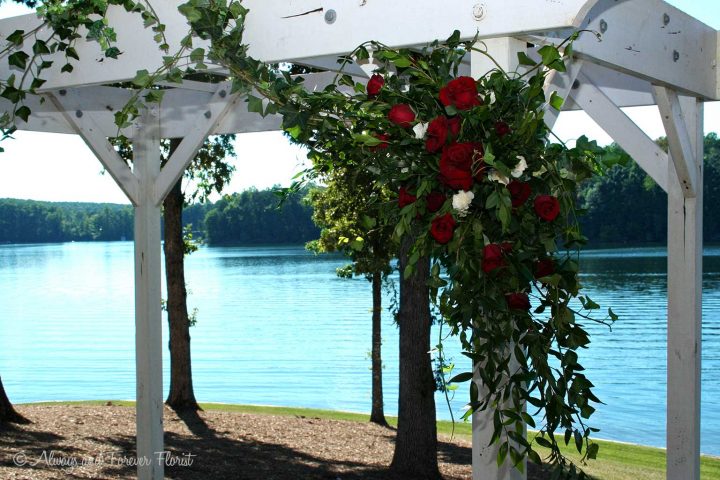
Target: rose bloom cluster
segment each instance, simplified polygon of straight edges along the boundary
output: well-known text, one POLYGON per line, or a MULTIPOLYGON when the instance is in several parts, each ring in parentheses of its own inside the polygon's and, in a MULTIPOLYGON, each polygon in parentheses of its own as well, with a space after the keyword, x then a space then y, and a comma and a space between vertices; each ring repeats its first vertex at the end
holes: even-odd
MULTIPOLYGON (((554 223, 562 211, 557 196, 541 191, 534 192, 530 180, 533 174, 524 156, 518 155, 510 161, 501 158, 509 171, 505 173, 495 164, 486 163, 486 142, 490 139, 498 144, 511 142, 513 131, 511 120, 496 118, 485 122, 483 132, 471 120, 475 110, 483 107, 484 103, 476 82, 472 77, 460 76, 450 81, 436 92, 438 107, 432 118, 419 118, 413 106, 407 103, 392 103, 387 114, 388 129, 372 133, 381 142, 372 149, 382 155, 393 143, 411 135, 422 144, 424 161, 438 168, 419 170, 423 172, 431 171, 435 178, 430 178, 433 188, 418 198, 411 182, 398 188, 398 205, 401 210, 414 204, 419 219, 424 212, 428 222, 429 234, 437 245, 446 245, 452 241, 459 223, 473 215, 494 219, 495 208, 486 208, 486 199, 481 193, 491 192, 499 188, 506 190, 502 195, 509 197, 511 215, 527 220, 526 212, 531 211, 536 222, 554 223)), ((485 275, 502 275, 513 253, 513 242, 497 238, 495 244, 491 241, 482 248, 481 268, 485 275)), ((540 280, 555 273, 555 263, 550 253, 538 254, 532 266, 534 277, 540 280)), ((508 309, 526 311, 530 309, 530 302, 526 291, 512 291, 505 294, 508 309)), ((386 87, 384 77, 375 73, 367 84, 367 94, 370 99, 377 99, 386 87)))

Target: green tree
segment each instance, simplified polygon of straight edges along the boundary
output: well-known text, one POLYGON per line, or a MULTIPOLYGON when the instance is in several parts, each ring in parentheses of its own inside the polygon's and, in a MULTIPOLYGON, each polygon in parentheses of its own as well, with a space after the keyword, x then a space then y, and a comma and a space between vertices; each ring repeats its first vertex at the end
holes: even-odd
POLYGON ((396 250, 392 241, 392 228, 382 218, 382 205, 390 201, 389 193, 370 178, 353 178, 345 169, 336 169, 326 181, 326 187, 312 190, 310 194, 310 200, 313 207, 313 220, 321 229, 320 238, 308 244, 310 249, 320 252, 342 251, 352 260, 351 269, 339 269, 338 276, 364 275, 370 282, 372 287, 372 347, 371 352, 372 374, 372 403, 370 421, 383 426, 388 425, 384 415, 382 376, 382 332, 381 328, 382 296, 382 283, 391 271, 390 262, 396 250))

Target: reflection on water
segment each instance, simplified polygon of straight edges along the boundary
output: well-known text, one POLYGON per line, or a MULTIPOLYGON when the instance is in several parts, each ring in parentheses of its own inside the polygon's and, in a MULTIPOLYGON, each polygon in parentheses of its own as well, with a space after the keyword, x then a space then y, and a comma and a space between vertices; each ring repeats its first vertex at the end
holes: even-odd
MULTIPOLYGON (((205 247, 187 259, 190 306, 199 308, 199 324, 192 330, 194 379, 198 398, 203 401, 290 405, 358 411, 370 411, 370 288, 365 279, 341 280, 334 273, 345 261, 338 256, 315 256, 298 247, 205 247)), ((0 372, 12 401, 134 398, 133 270, 132 243, 75 243, 58 245, 0 246, 0 372)), ((608 405, 600 406, 591 424, 602 429, 599 437, 656 445, 665 437, 666 260, 664 248, 587 251, 582 258, 583 280, 588 295, 604 307, 610 306, 622 317, 611 332, 601 325, 586 325, 593 334, 591 349, 581 352, 581 359, 596 387, 596 393, 608 405)), ((706 250, 704 283, 703 408, 703 452, 720 455, 720 247, 706 250)), ((386 408, 392 414, 397 406, 397 332, 388 314, 383 324, 386 408)), ((445 349, 461 367, 465 366, 456 345, 450 339, 445 349)), ((459 391, 452 407, 460 412, 468 394, 459 391)), ((438 397, 438 416, 449 418, 444 399, 438 397)), ((167 351, 165 367, 167 388, 167 351)))

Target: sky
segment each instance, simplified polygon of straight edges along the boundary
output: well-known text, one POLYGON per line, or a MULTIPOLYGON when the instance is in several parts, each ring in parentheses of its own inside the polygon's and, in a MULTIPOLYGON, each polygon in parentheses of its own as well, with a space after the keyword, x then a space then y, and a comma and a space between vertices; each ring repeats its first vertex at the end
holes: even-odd
MULTIPOLYGON (((130 203, 108 174, 103 174, 101 165, 78 136, 30 132, 17 132, 14 139, 2 142, 6 152, 0 154, 0 198, 17 198, 37 200, 130 203)), ((238 134, 236 142, 237 158, 231 161, 236 167, 235 173, 224 193, 238 192, 251 187, 262 189, 277 185, 289 185, 291 179, 302 167, 307 160, 301 148, 289 144, 280 132, 238 134)), ((603 144, 611 143, 610 137, 582 112, 563 112, 553 130, 562 140, 571 141, 583 134, 603 144)), ((717 0, 669 0, 668 2, 716 29, 720 29, 720 11, 717 0)), ((652 138, 663 136, 664 132, 657 109, 653 107, 626 108, 627 114, 652 138)), ((720 132, 720 102, 711 102, 705 106, 705 132, 720 132)), ((25 7, 7 3, 0 6, 0 18, 29 12, 25 7)))

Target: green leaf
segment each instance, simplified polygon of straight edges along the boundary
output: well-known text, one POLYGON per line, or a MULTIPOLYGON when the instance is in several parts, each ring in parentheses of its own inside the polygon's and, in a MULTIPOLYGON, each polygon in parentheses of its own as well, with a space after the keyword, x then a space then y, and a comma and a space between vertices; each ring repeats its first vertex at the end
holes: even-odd
POLYGON ((448 383, 462 383, 470 380, 474 377, 472 372, 464 372, 457 375, 450 379, 448 383))
POLYGON ((147 87, 151 85, 152 80, 148 71, 144 69, 137 71, 136 75, 131 82, 135 85, 141 87, 147 87))
POLYGON ((31 110, 26 106, 22 106, 15 111, 15 115, 20 118, 24 121, 27 122, 31 113, 31 110))
POLYGON ((508 443, 504 443, 500 446, 496 460, 497 464, 498 467, 502 466, 508 453, 508 443))
POLYGON ((26 68, 29 55, 23 51, 18 51, 8 56, 8 62, 10 66, 13 66, 23 70, 26 68))
POLYGON ((16 46, 18 46, 22 45, 24 38, 25 31, 23 30, 15 30, 14 32, 9 35, 6 39, 8 42, 16 46))
POLYGON ((600 445, 596 443, 592 443, 588 446, 586 454, 588 459, 596 459, 599 451, 600 445))
POLYGON ((549 101, 550 106, 559 111, 561 110, 564 103, 564 99, 555 92, 553 92, 549 101))
POLYGON ((518 52, 517 54, 520 65, 529 66, 535 66, 538 64, 533 60, 524 52, 518 52))
POLYGON ((541 56, 543 65, 548 66, 557 60, 561 60, 561 56, 558 50, 555 46, 545 45, 538 50, 538 54, 541 56))
POLYGON ((263 114, 263 102, 261 98, 251 95, 247 95, 248 111, 250 112, 257 113, 261 115, 263 114))

